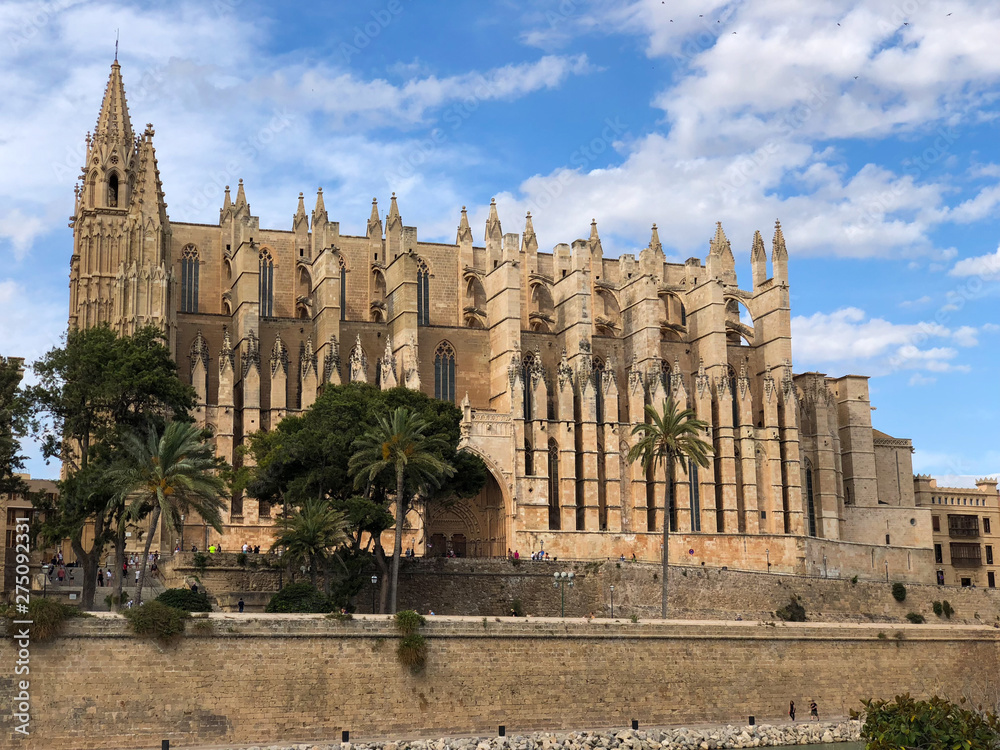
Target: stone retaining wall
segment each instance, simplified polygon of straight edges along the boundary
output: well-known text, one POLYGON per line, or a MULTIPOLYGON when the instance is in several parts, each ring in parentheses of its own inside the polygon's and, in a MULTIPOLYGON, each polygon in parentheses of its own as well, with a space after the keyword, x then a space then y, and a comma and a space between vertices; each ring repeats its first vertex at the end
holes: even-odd
MULTIPOLYGON (((101 616, 68 622, 64 635, 51 643, 31 646, 31 735, 16 744, 24 750, 103 750, 157 746, 166 738, 175 747, 221 744, 327 742, 349 729, 355 741, 384 736, 446 736, 492 733, 503 723, 509 734, 593 727, 624 727, 634 718, 643 726, 680 726, 738 720, 754 715, 759 723, 783 719, 791 699, 804 709, 810 697, 819 700, 821 717, 844 716, 865 697, 888 698, 906 690, 921 698, 936 693, 957 699, 997 673, 999 631, 987 627, 794 624, 765 625, 747 622, 624 622, 548 619, 431 617, 422 630, 428 641, 427 668, 415 675, 396 661, 397 632, 388 617, 361 617, 341 622, 319 616, 216 615, 167 646, 132 636, 119 616, 101 616)), ((10 639, 0 642, 0 694, 13 695, 15 648, 10 639)), ((0 737, 11 738, 12 716, 0 713, 0 737)))

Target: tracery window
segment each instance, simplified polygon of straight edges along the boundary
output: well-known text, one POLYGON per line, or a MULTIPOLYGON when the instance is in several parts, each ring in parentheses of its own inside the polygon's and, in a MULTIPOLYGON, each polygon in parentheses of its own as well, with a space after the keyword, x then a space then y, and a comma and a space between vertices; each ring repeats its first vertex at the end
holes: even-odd
POLYGON ((267 248, 262 248, 259 257, 259 293, 260 317, 273 317, 273 307, 274 289, 273 285, 274 271, 274 265, 272 256, 267 248))
POLYGON ((199 254, 197 248, 191 244, 183 249, 181 261, 181 313, 198 313, 199 289, 199 254))
POLYGON ((435 391, 435 398, 440 400, 454 402, 456 389, 455 384, 456 380, 455 351, 449 342, 442 342, 438 347, 435 353, 434 365, 435 391))
POLYGON ((429 325, 429 271, 425 262, 421 259, 418 264, 417 277, 417 321, 418 325, 429 325))
POLYGON ((813 537, 817 536, 815 504, 813 478, 813 473, 811 464, 807 458, 805 464, 808 526, 808 535, 813 537))
POLYGON ((347 300, 346 301, 347 292, 346 271, 347 273, 346 265, 343 257, 339 257, 340 275, 340 320, 345 322, 346 318, 347 300))

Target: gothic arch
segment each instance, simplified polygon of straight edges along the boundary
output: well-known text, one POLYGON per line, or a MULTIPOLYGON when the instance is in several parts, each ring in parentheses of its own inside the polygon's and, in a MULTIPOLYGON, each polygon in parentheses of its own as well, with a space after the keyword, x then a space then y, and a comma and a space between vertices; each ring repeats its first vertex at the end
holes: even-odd
POLYGON ((371 281, 371 293, 370 318, 372 322, 382 323, 385 322, 387 313, 387 287, 384 274, 380 268, 373 267, 371 281))
POLYGON ((741 294, 736 294, 731 291, 724 293, 727 339, 730 344, 741 345, 745 343, 752 346, 754 342, 754 316, 748 305, 748 300, 741 294), (751 321, 751 325, 744 323, 741 311, 746 311, 746 316, 751 321))
POLYGON ((436 348, 434 356, 434 390, 435 398, 454 403, 456 398, 456 380, 457 368, 456 364, 457 358, 455 348, 445 339, 436 348))
POLYGON ((597 287, 594 296, 594 319, 597 335, 614 336, 621 326, 620 307, 616 296, 613 291, 602 287, 597 287))
POLYGON ((487 484, 477 497, 469 501, 470 506, 475 504, 477 512, 481 512, 481 518, 485 520, 487 528, 482 530, 483 536, 483 544, 478 553, 483 556, 504 556, 508 548, 508 540, 512 538, 511 519, 513 515, 513 498, 504 474, 490 456, 472 444, 467 443, 459 449, 479 456, 486 466, 488 471, 487 484))

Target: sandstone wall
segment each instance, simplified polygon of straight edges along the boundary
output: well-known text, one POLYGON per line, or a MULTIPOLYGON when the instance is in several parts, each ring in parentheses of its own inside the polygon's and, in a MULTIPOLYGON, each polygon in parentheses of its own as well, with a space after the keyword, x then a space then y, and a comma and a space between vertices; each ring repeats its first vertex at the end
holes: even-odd
MULTIPOLYGON (((435 736, 493 731, 502 723, 510 734, 531 730, 623 726, 634 718, 644 726, 741 720, 752 713, 760 722, 783 717, 790 699, 803 706, 817 698, 823 719, 845 714, 865 697, 889 697, 906 690, 923 697, 934 693, 957 697, 997 672, 999 632, 981 627, 835 625, 812 624, 768 626, 745 622, 634 623, 478 618, 432 618, 423 630, 428 640, 427 668, 415 676, 396 662, 397 635, 387 617, 338 622, 315 616, 214 616, 214 632, 193 631, 167 647, 129 635, 121 618, 103 617, 70 622, 64 635, 48 645, 35 644, 31 656, 32 727, 30 736, 15 743, 25 750, 79 750, 159 747, 162 738, 179 747, 224 743, 245 744, 336 739, 345 728, 357 742, 388 734, 435 736)), ((13 642, 0 642, 0 694, 12 695, 13 642)), ((6 746, 12 730, 9 709, 0 714, 0 733, 6 746)))

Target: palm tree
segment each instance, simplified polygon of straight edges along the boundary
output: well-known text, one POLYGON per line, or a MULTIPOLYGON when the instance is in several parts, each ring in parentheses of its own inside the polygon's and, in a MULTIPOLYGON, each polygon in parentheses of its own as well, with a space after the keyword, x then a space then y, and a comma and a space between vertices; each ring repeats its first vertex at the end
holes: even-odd
POLYGON ((670 510, 674 504, 675 464, 679 462, 683 471, 687 471, 686 458, 704 468, 708 466, 708 455, 712 450, 710 445, 698 436, 708 427, 706 422, 696 419, 693 410, 687 409, 679 412, 673 398, 667 398, 661 415, 653 406, 646 406, 645 411, 648 421, 636 425, 632 431, 632 436, 640 436, 639 441, 629 448, 628 459, 630 463, 640 460, 644 469, 648 472, 659 466, 663 467, 666 483, 663 527, 661 616, 665 619, 667 612, 668 576, 668 544, 670 524, 670 510))
POLYGON ((333 509, 321 499, 309 499, 289 516, 283 516, 276 521, 275 525, 278 535, 270 550, 282 548, 286 562, 294 563, 307 563, 310 568, 310 577, 312 585, 316 587, 317 563, 322 563, 325 571, 330 558, 330 553, 348 541, 346 514, 333 509))
POLYGON ((123 502, 130 498, 128 514, 132 520, 140 520, 149 513, 149 523, 135 603, 140 604, 151 543, 162 515, 165 524, 178 529, 180 515, 193 510, 218 532, 222 531, 221 511, 225 504, 222 498, 228 488, 226 482, 218 473, 219 465, 211 445, 202 440, 201 430, 197 425, 171 421, 160 438, 151 427, 145 442, 133 434, 127 435, 123 443, 124 461, 112 474, 110 478, 123 502))
POLYGON ((399 407, 388 416, 377 415, 375 426, 355 442, 355 452, 349 460, 349 470, 355 478, 355 487, 372 486, 380 475, 388 469, 394 470, 396 489, 395 496, 396 516, 392 571, 390 583, 390 613, 396 613, 399 566, 402 553, 403 526, 406 508, 405 486, 408 479, 413 487, 426 490, 440 485, 441 480, 452 475, 455 469, 438 455, 449 447, 443 436, 425 434, 431 425, 416 413, 404 407, 399 407))

